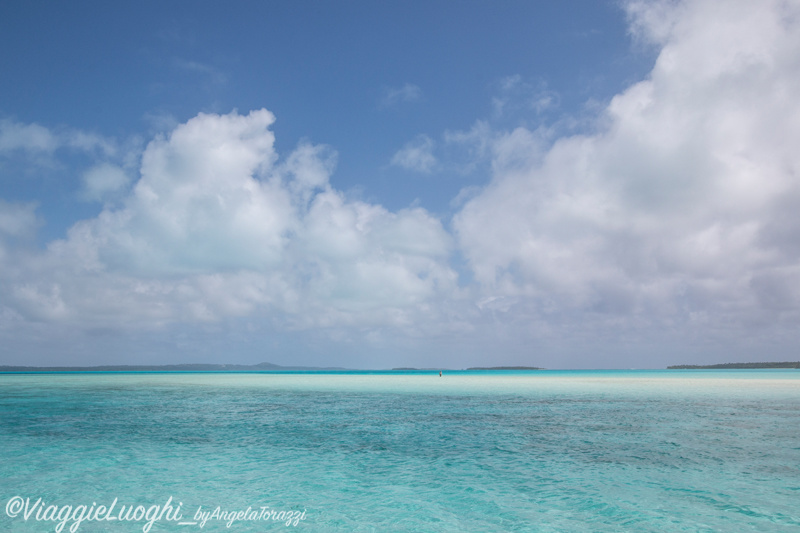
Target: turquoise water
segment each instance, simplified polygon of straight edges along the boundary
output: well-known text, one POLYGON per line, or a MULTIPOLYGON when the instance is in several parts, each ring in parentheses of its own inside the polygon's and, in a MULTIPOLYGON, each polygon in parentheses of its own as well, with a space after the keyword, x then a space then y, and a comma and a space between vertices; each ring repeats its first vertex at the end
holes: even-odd
MULTIPOLYGON (((181 520, 154 520, 151 531, 266 531, 292 529, 319 531, 800 531, 800 371, 651 371, 497 372, 393 373, 89 374, 0 375, 0 531, 55 531, 59 521, 9 516, 16 496, 55 506, 51 514, 68 506, 127 506, 144 508, 180 503, 181 520), (228 526, 226 520, 194 518, 201 511, 235 512, 265 508, 275 514, 257 521, 252 513, 228 526)), ((81 521, 76 531, 143 531, 147 520, 81 521)), ((76 523, 65 520, 64 531, 76 523)))

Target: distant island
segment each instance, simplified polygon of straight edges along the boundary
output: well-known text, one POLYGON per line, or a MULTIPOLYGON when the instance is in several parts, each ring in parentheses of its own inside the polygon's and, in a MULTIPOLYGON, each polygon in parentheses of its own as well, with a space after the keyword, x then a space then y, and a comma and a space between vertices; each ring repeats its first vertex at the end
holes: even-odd
POLYGON ((225 364, 185 364, 163 365, 110 365, 77 367, 55 366, 46 367, 24 366, 0 366, 0 372, 227 372, 258 371, 299 371, 322 370, 347 370, 339 367, 321 367, 283 366, 265 362, 253 365, 225 364))
POLYGON ((680 365, 668 366, 667 369, 770 369, 779 368, 800 369, 800 362, 758 362, 754 363, 729 363, 709 365, 680 365))
POLYGON ((495 367, 470 367, 465 370, 482 370, 480 371, 487 370, 544 370, 544 368, 537 367, 519 366, 499 366, 495 367))
POLYGON ((405 367, 397 367, 390 370, 395 371, 431 371, 450 370, 442 367, 431 368, 427 368, 405 367))

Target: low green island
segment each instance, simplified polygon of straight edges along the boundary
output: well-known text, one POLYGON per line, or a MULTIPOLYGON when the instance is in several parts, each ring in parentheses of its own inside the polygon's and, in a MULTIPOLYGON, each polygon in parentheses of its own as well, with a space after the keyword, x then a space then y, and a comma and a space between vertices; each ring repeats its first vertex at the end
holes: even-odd
POLYGON ((750 362, 748 363, 730 363, 707 365, 680 365, 668 366, 667 369, 784 369, 800 369, 800 362, 750 362))
POLYGON ((537 367, 521 366, 498 366, 494 367, 470 367, 465 370, 472 371, 500 370, 544 370, 544 368, 537 367))

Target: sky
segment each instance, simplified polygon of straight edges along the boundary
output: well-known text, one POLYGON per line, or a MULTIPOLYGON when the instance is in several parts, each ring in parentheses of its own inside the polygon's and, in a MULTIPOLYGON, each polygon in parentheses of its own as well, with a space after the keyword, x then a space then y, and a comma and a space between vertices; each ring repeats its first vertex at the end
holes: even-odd
POLYGON ((0 365, 172 364, 194 362, 386 368, 524 365, 551 368, 662 368, 671 364, 799 360, 800 338, 800 1, 730 0, 303 2, 48 2, 11 0, 0 5, 0 365))

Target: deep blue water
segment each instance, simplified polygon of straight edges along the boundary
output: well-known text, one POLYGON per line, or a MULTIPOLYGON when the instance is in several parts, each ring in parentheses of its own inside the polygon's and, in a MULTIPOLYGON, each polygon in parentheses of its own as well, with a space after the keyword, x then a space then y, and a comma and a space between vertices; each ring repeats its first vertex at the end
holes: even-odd
MULTIPOLYGON (((469 372, 417 372, 86 374, 0 375, 0 531, 55 531, 59 521, 11 516, 16 496, 55 506, 51 514, 68 506, 134 506, 163 506, 171 496, 180 506, 182 522, 194 522, 197 509, 231 511, 262 508, 305 516, 293 526, 278 520, 207 521, 203 526, 164 520, 153 522, 152 531, 259 531, 293 529, 326 531, 800 531, 800 371, 623 371, 469 372)), ((82 521, 77 531, 143 531, 147 521, 82 521)), ((76 523, 66 520, 64 531, 76 523)))

